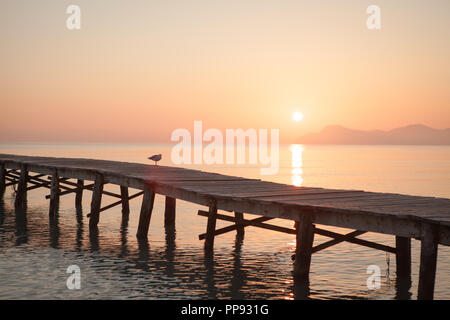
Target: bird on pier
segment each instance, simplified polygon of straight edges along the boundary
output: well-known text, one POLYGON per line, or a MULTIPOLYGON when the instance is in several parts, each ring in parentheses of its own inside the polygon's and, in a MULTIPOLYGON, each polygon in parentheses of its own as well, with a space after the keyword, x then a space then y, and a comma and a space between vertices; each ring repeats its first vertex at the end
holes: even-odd
POLYGON ((158 155, 154 155, 150 157, 147 158, 150 160, 151 160, 155 162, 155 166, 156 165, 158 164, 156 163, 162 159, 162 155, 160 154, 156 154, 158 155))

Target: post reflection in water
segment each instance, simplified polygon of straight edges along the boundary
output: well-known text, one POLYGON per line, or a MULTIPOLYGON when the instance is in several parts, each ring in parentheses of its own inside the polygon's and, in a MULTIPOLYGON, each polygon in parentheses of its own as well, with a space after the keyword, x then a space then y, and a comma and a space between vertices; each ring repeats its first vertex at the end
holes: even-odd
POLYGON ((241 267, 242 263, 241 262, 241 250, 243 243, 244 237, 244 233, 236 233, 235 245, 233 253, 233 276, 231 282, 231 299, 245 299, 241 289, 245 284, 246 279, 246 275, 245 271, 241 267))
POLYGON ((99 239, 99 232, 98 228, 90 228, 89 231, 90 249, 91 253, 96 252, 100 250, 99 239))
POLYGON ((293 279, 294 279, 293 286, 294 299, 297 300, 302 300, 311 299, 309 298, 310 292, 310 285, 309 274, 308 276, 302 277, 298 277, 294 276, 293 279))
POLYGON ((18 246, 22 244, 26 244, 28 241, 27 215, 27 208, 26 204, 23 206, 16 206, 15 208, 16 234, 16 246, 18 246))
POLYGON ((76 237, 75 248, 78 252, 82 251, 83 241, 83 213, 82 206, 78 205, 76 207, 76 222, 77 220, 76 237))
POLYGON ((128 229, 128 218, 124 218, 126 219, 122 219, 120 230, 121 246, 119 257, 125 258, 126 257, 129 255, 128 244, 127 245, 128 229))
POLYGON ((215 283, 215 268, 214 251, 211 249, 206 249, 205 247, 204 252, 204 264, 206 271, 205 278, 205 282, 207 289, 208 300, 209 299, 217 299, 217 289, 215 283))
POLYGON ((167 276, 172 277, 174 276, 175 267, 174 264, 175 250, 176 246, 175 242, 176 234, 175 226, 165 226, 165 237, 166 243, 165 250, 166 268, 166 272, 167 276))
POLYGON ((126 211, 125 214, 122 210, 122 215, 120 231, 121 243, 121 247, 119 257, 126 258, 129 254, 128 243, 127 239, 128 235, 129 217, 129 215, 126 211))
POLYGON ((292 169, 291 174, 292 174, 291 179, 293 185, 296 186, 302 186, 303 182, 303 177, 302 179, 303 171, 303 160, 302 158, 304 149, 302 145, 297 144, 293 144, 290 146, 290 150, 292 154, 292 160, 291 165, 292 169))
POLYGON ((57 208, 54 215, 49 215, 49 221, 50 241, 50 246, 55 249, 58 249, 59 247, 60 230, 59 225, 59 215, 58 208, 57 208))

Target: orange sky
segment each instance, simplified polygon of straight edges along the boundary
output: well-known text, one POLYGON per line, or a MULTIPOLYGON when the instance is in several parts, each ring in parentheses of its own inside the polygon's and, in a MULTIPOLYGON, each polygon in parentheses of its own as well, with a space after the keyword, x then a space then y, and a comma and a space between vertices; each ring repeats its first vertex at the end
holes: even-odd
POLYGON ((0 53, 0 141, 71 141, 152 142, 168 141, 175 128, 192 128, 194 120, 202 120, 205 128, 279 128, 282 141, 291 142, 306 132, 317 131, 330 124, 338 124, 356 129, 388 129, 413 123, 421 123, 437 128, 450 127, 450 1, 436 0, 431 4, 424 1, 211 1, 31 1, 3 0, 0 5, 0 34, 2 46, 0 53), (66 7, 70 4, 79 4, 82 14, 81 30, 69 31, 66 27, 66 7), (381 7, 381 30, 371 31, 366 28, 366 7, 374 3, 381 7), (291 116, 295 110, 304 113, 303 122, 293 123, 291 116))

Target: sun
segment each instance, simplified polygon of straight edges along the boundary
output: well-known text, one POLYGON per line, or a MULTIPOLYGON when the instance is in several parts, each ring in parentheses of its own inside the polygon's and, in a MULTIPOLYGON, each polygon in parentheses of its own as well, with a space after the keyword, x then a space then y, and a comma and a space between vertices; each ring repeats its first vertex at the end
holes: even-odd
POLYGON ((292 116, 292 117, 295 122, 299 122, 303 120, 303 115, 302 113, 297 111, 298 112, 294 112, 292 116))

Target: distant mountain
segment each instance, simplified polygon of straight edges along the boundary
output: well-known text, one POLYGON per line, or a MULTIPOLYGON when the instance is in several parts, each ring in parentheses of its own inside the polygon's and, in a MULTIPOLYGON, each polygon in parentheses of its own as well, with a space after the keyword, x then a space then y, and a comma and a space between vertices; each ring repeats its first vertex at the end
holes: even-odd
POLYGON ((398 128, 388 131, 375 130, 367 131, 349 129, 338 125, 328 126, 318 133, 312 133, 305 135, 299 139, 299 143, 306 144, 382 144, 405 145, 450 145, 450 128, 441 130, 428 127, 424 125, 417 124, 398 128))

